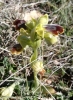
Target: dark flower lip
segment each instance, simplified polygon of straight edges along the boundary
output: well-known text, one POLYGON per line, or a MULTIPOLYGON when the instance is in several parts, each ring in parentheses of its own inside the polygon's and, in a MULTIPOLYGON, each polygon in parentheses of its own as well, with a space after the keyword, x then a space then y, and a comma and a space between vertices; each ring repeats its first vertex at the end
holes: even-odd
POLYGON ((27 21, 23 20, 16 19, 13 23, 13 25, 15 25, 16 30, 20 30, 20 28, 22 28, 27 29, 27 28, 26 24, 25 26, 26 22, 27 21))
POLYGON ((61 26, 57 24, 47 24, 49 25, 45 25, 44 28, 48 31, 55 35, 62 34, 64 32, 64 28, 61 26))
POLYGON ((15 44, 10 51, 11 51, 12 54, 16 54, 17 55, 21 53, 23 49, 21 45, 19 44, 15 44))
POLYGON ((14 25, 21 24, 25 23, 27 21, 23 20, 16 19, 13 23, 14 25))

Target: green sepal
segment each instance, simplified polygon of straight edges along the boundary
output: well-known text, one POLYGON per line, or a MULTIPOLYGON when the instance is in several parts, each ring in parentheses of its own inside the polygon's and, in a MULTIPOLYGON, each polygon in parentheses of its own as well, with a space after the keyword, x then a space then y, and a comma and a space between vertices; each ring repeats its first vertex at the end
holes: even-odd
POLYGON ((27 23, 26 22, 26 26, 28 27, 28 30, 32 30, 36 25, 37 24, 35 19, 31 19, 31 21, 27 23))
POLYGON ((41 16, 38 21, 38 23, 39 23, 44 26, 44 25, 48 24, 48 14, 44 14, 46 15, 41 16))
POLYGON ((23 28, 22 28, 19 30, 20 34, 28 36, 27 35, 28 33, 26 32, 28 31, 23 28))
POLYGON ((17 37, 17 41, 21 44, 22 48, 25 48, 27 44, 28 45, 30 46, 31 42, 29 38, 25 35, 20 35, 17 37))

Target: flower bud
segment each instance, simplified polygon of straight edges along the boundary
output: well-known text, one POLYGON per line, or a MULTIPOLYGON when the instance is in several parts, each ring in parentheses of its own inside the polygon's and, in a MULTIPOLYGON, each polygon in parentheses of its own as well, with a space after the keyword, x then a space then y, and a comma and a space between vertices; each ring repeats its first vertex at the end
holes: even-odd
POLYGON ((34 72, 34 73, 39 74, 37 73, 44 74, 45 72, 44 67, 42 61, 36 61, 32 64, 32 68, 34 72))
MULTIPOLYGON (((1 97, 2 97, 6 98, 3 100, 6 100, 10 97, 12 96, 13 92, 14 89, 17 84, 15 83, 12 84, 12 85, 8 87, 4 87, 0 89, 0 93, 1 97)), ((18 84, 19 84, 19 83, 18 82, 18 84)))
POLYGON ((48 45, 55 44, 58 40, 58 36, 54 35, 50 33, 45 33, 45 41, 46 41, 48 45))

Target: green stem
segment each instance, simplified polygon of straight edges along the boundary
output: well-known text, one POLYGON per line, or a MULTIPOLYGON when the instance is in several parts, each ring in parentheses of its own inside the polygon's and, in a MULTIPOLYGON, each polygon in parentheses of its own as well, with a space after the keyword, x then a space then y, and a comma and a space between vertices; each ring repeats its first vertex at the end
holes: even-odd
POLYGON ((37 59, 38 53, 37 49, 35 49, 33 54, 32 55, 30 59, 30 62, 35 61, 37 59))
MULTIPOLYGON (((33 55, 32 55, 30 60, 31 62, 34 61, 31 65, 31 67, 32 67, 38 56, 38 51, 39 50, 35 49, 33 55)), ((37 77, 37 73, 34 72, 34 83, 35 87, 38 87, 39 85, 39 79, 37 77)))
POLYGON ((35 87, 38 87, 39 85, 39 80, 36 73, 34 71, 34 75, 35 87))

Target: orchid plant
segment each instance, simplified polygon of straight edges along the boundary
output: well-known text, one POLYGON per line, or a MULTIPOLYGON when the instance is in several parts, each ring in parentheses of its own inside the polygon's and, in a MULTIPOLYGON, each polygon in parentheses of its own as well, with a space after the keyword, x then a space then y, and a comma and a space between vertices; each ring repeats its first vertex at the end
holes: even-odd
POLYGON ((59 34, 63 33, 64 31, 63 27, 59 25, 55 24, 48 24, 48 14, 44 14, 46 15, 43 15, 39 18, 35 19, 33 18, 28 22, 27 22, 24 20, 18 20, 20 19, 15 20, 13 24, 14 24, 17 31, 19 31, 19 34, 17 38, 18 44, 15 44, 11 50, 12 55, 13 54, 17 54, 17 55, 21 53, 27 45, 32 48, 33 52, 33 53, 30 58, 31 66, 32 69, 34 73, 34 78, 36 88, 38 85, 39 87, 39 80, 37 76, 38 72, 39 73, 42 75, 44 75, 45 71, 46 72, 43 65, 43 61, 37 60, 38 56, 38 47, 39 49, 41 45, 41 41, 44 39, 48 45, 51 45, 56 43, 57 41, 58 43, 58 38, 59 34))
MULTIPOLYGON (((24 49, 27 45, 32 48, 33 52, 33 53, 30 58, 30 61, 31 65, 30 65, 33 71, 34 75, 34 82, 36 87, 40 86, 39 85, 39 81, 38 76, 37 78, 38 73, 42 76, 44 75, 46 71, 45 70, 43 65, 43 61, 39 60, 38 59, 38 47, 39 49, 41 45, 41 41, 44 39, 48 45, 51 45, 56 43, 57 41, 58 43, 58 38, 59 34, 63 33, 64 31, 63 27, 59 25, 55 24, 48 24, 48 14, 46 14, 36 19, 32 18, 31 19, 31 20, 27 22, 28 21, 22 20, 18 20, 20 19, 15 20, 13 24, 15 25, 15 29, 20 32, 19 33, 19 34, 17 38, 18 44, 16 44, 12 47, 11 52, 12 54, 19 55, 24 49)), ((4 100, 6 100, 10 97, 12 96, 14 88, 15 88, 16 84, 17 83, 13 83, 11 86, 3 88, 0 88, 0 93, 1 97, 4 97, 4 100)), ((43 91, 45 91, 47 90, 43 87, 42 86, 43 91)), ((48 90, 48 88, 53 90, 54 92, 53 88, 47 87, 48 90)))

